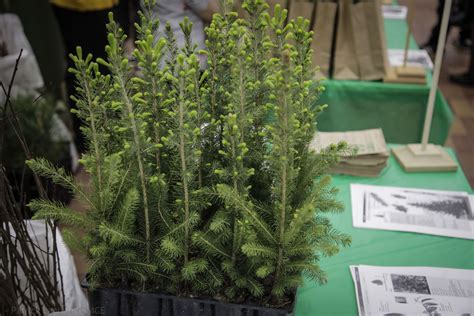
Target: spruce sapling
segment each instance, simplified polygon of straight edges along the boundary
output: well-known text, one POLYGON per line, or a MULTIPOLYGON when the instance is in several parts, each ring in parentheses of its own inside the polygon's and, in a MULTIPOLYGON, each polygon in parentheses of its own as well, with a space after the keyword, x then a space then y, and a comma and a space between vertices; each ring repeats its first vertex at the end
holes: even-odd
POLYGON ((138 37, 133 55, 138 62, 136 73, 123 53, 124 33, 111 18, 109 25, 108 59, 95 62, 88 56, 84 61, 80 50, 73 58, 78 86, 74 101, 78 104, 78 114, 85 122, 85 132, 90 144, 88 153, 81 160, 91 177, 93 190, 88 192, 74 183, 71 177, 42 159, 29 162, 34 171, 64 185, 86 202, 88 210, 86 214, 77 214, 60 204, 43 200, 34 201, 31 205, 37 212, 37 217, 59 220, 86 230, 86 235, 75 242, 87 253, 91 263, 90 278, 96 286, 111 287, 124 285, 133 290, 166 292, 197 297, 209 296, 229 302, 256 302, 265 306, 285 306, 292 301, 297 287, 302 284, 305 276, 320 282, 327 279, 317 263, 321 255, 331 255, 350 243, 350 238, 336 230, 323 215, 328 212, 341 212, 342 206, 335 198, 336 192, 325 173, 337 160, 345 144, 334 145, 317 154, 308 148, 316 129, 315 119, 325 106, 314 106, 322 89, 313 79, 310 23, 302 19, 287 22, 287 12, 278 5, 270 17, 264 0, 244 0, 243 7, 247 12, 247 20, 240 19, 230 8, 232 1, 225 1, 223 14, 215 14, 207 30, 207 51, 197 52, 192 41, 192 24, 186 19, 180 24, 186 44, 179 50, 170 25, 165 25, 163 38, 153 38, 159 25, 153 18, 151 2, 146 1, 137 26, 138 37), (207 69, 201 71, 199 59, 207 57, 207 69), (100 74, 98 63, 108 68, 110 75, 100 74))

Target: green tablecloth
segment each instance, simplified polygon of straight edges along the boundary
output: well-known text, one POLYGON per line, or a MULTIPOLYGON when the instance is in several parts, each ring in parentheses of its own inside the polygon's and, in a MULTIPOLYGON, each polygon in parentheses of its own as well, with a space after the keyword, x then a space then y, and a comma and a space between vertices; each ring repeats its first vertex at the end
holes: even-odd
MULTIPOLYGON (((461 169, 454 173, 405 173, 392 156, 389 160, 389 165, 379 178, 364 178, 340 175, 333 178, 334 185, 340 189, 339 197, 345 203, 346 209, 343 214, 330 216, 335 227, 352 236, 352 247, 341 250, 339 254, 321 260, 321 268, 328 273, 328 284, 320 285, 310 281, 298 290, 296 312, 296 316, 312 316, 316 315, 329 316, 344 316, 357 315, 357 308, 354 287, 348 266, 360 264, 387 266, 424 266, 474 269, 474 241, 444 237, 411 233, 354 228, 352 222, 350 195, 350 183, 356 183, 378 185, 464 191, 473 192, 461 169)), ((450 155, 455 157, 452 150, 450 155)))
MULTIPOLYGON (((362 81, 348 81, 328 80, 323 83, 327 90, 321 95, 320 104, 329 104, 329 107, 320 118, 318 122, 319 129, 323 131, 343 131, 382 127, 387 142, 404 144, 420 142, 428 97, 429 91, 429 85, 400 84, 362 81)), ((448 134, 450 126, 453 120, 453 113, 442 95, 438 90, 435 106, 432 127, 429 141, 436 144, 444 144, 448 134)), ((385 20, 385 30, 388 48, 404 49, 407 26, 405 20, 385 20)), ((410 44, 411 49, 416 49, 417 45, 412 37, 410 44)), ((430 75, 427 80, 431 82, 430 75)))

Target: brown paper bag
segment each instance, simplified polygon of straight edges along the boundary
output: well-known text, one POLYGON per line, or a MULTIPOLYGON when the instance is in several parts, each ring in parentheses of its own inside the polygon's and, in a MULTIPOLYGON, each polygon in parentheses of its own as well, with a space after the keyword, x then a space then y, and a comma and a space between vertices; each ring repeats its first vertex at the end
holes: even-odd
POLYGON ((337 2, 317 1, 315 19, 313 30, 314 32, 312 44, 313 54, 313 66, 319 66, 320 74, 325 77, 329 77, 329 73, 333 43, 333 39, 336 20, 337 2))
MULTIPOLYGON (((381 28, 381 32, 379 32, 380 39, 382 50, 382 55, 384 66, 384 72, 387 76, 388 71, 389 73, 390 66, 388 58, 388 53, 386 41, 386 37, 384 27, 384 22, 383 13, 380 13, 376 15, 378 24, 381 28)), ((379 6, 379 13, 383 4, 383 0, 375 0, 377 5, 379 6)))
POLYGON ((287 9, 288 1, 286 0, 268 0, 267 2, 269 6, 269 7, 268 11, 271 16, 273 16, 275 6, 279 3, 282 9, 287 9))
POLYGON ((244 19, 248 17, 248 16, 247 12, 243 9, 242 8, 242 0, 235 0, 233 3, 233 10, 238 13, 238 17, 244 19))
MULTIPOLYGON (((274 7, 279 3, 282 9, 287 9, 287 0, 267 0, 267 4, 269 5, 268 12, 272 17, 274 12, 274 7)), ((247 18, 248 16, 247 12, 241 8, 243 0, 235 0, 233 6, 234 9, 238 14, 240 18, 247 18)))
POLYGON ((355 53, 359 66, 361 80, 377 80, 381 79, 385 76, 384 53, 385 49, 381 39, 384 27, 378 22, 382 20, 376 16, 382 14, 380 6, 376 0, 362 1, 352 5, 352 9, 351 20, 355 46, 355 53))
POLYGON ((338 0, 338 16, 336 38, 336 42, 334 58, 334 65, 333 78, 341 80, 356 80, 360 78, 359 65, 355 53, 354 30, 351 22, 352 0, 338 0))
POLYGON ((312 16, 314 9, 314 2, 310 1, 299 1, 293 0, 290 2, 289 9, 289 14, 288 19, 289 21, 295 19, 295 20, 300 16, 310 21, 312 20, 312 16))

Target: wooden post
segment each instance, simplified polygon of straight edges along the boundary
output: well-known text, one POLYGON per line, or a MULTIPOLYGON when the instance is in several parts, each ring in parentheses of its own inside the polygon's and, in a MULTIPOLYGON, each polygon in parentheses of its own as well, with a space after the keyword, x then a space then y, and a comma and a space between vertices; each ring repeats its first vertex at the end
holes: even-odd
POLYGON ((436 50, 436 54, 431 86, 428 99, 427 108, 424 125, 422 139, 422 149, 425 150, 427 146, 429 137, 432 120, 433 112, 440 73, 444 52, 448 27, 451 8, 452 0, 446 0, 443 11, 441 26, 439 34, 438 42, 436 50))
POLYGON ((457 171, 457 164, 444 149, 440 146, 428 143, 436 94, 438 86, 438 82, 441 68, 451 8, 452 0, 446 0, 444 7, 435 60, 434 69, 428 100, 421 144, 410 144, 406 146, 394 148, 393 151, 395 157, 407 172, 457 171))
POLYGON ((407 65, 408 54, 409 48, 409 44, 410 36, 412 33, 412 15, 411 0, 408 0, 407 5, 407 32, 405 42, 405 46, 403 63, 403 67, 406 67, 407 65))

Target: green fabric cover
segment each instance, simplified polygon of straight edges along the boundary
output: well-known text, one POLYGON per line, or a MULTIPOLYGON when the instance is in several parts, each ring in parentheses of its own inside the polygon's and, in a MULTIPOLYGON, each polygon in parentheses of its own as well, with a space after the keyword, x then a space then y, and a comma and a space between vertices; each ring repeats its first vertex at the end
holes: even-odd
MULTIPOLYGON (((348 81, 326 80, 323 84, 327 90, 321 95, 319 103, 329 105, 328 109, 323 113, 318 121, 318 126, 321 131, 343 131, 382 127, 387 142, 404 144, 409 143, 417 143, 421 141, 422 132, 430 85, 399 84, 364 81, 348 81)), ((453 121, 453 113, 442 95, 438 90, 437 94, 430 137, 430 143, 444 144, 448 135, 449 129, 453 121)), ((407 29, 406 21, 401 20, 385 20, 385 30, 388 48, 404 48, 407 29)), ((410 43, 410 48, 414 49, 418 48, 412 37, 410 43)), ((431 83, 431 75, 428 73, 428 82, 431 83)))
MULTIPOLYGON (((339 254, 329 258, 323 258, 320 263, 323 270, 327 272, 329 282, 325 285, 320 285, 308 280, 305 285, 298 290, 295 316, 308 316, 321 315, 325 316, 352 315, 357 315, 357 307, 353 282, 349 270, 349 265, 359 265, 357 264, 388 266, 425 266, 455 268, 474 269, 474 241, 461 239, 404 232, 400 232, 354 228, 352 222, 350 187, 351 183, 447 190, 466 191, 472 194, 472 190, 461 169, 456 172, 438 173, 405 173, 392 155, 389 159, 389 165, 378 178, 365 178, 341 175, 333 176, 333 184, 340 190, 339 199, 344 202, 346 208, 344 213, 328 216, 337 229, 352 236, 352 247, 341 250, 339 254)), ((449 150, 450 155, 455 158, 453 151, 449 150)))

